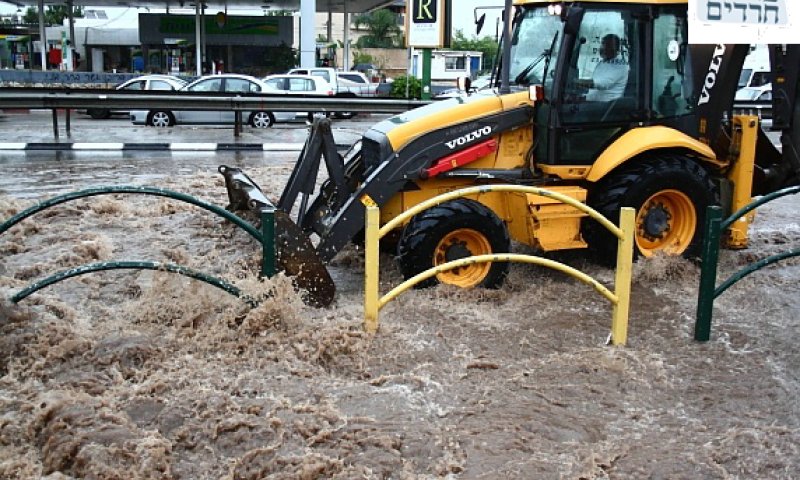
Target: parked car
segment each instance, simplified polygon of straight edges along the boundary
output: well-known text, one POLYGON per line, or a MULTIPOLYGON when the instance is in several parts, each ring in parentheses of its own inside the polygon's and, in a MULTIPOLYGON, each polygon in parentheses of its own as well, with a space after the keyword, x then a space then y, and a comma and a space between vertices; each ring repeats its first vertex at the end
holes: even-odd
MULTIPOLYGON (((316 68, 297 68, 289 70, 288 74, 300 74, 316 76, 325 79, 332 87, 336 96, 341 97, 376 97, 378 85, 370 82, 363 73, 353 71, 349 72, 337 72, 334 68, 328 67, 318 67, 316 68)), ((356 112, 336 112, 336 116, 340 118, 352 118, 356 112)))
POLYGON ((262 81, 269 87, 278 92, 291 95, 310 95, 333 96, 335 93, 331 85, 321 77, 297 74, 275 74, 263 78, 262 81))
POLYGON ((488 74, 486 75, 482 75, 471 81, 469 90, 466 92, 458 88, 449 88, 441 91, 433 97, 434 100, 458 97, 468 93, 471 93, 491 87, 492 74, 488 74))
MULTIPOLYGON (((282 94, 289 95, 315 95, 329 97, 334 95, 333 89, 329 83, 320 77, 308 75, 292 74, 275 74, 262 78, 263 81, 271 91, 282 94)), ((310 123, 315 115, 321 115, 320 113, 308 112, 280 112, 281 115, 288 116, 295 118, 307 119, 310 123)), ((287 121, 292 119, 285 116, 287 121)))
POLYGON ((370 82, 368 78, 361 73, 352 71, 346 72, 339 72, 330 67, 319 67, 310 69, 302 68, 297 68, 289 70, 288 74, 295 74, 310 75, 322 78, 330 84, 333 89, 336 96, 367 97, 372 97, 376 96, 377 84, 370 82))
MULTIPOLYGON (((131 111, 130 117, 133 124, 166 127, 178 124, 234 124, 234 111, 202 111, 194 110, 188 111, 164 109, 145 110, 131 111)), ((234 93, 253 93, 270 92, 274 90, 257 78, 251 76, 235 74, 216 74, 202 77, 186 85, 181 91, 200 93, 205 92, 234 93)), ((284 120, 289 117, 294 118, 294 112, 275 112, 260 110, 262 111, 246 111, 242 113, 242 119, 250 125, 256 128, 269 128, 278 120, 284 120)))
POLYGON ((736 91, 735 97, 735 101, 766 102, 772 102, 772 96, 771 83, 767 83, 759 86, 743 87, 736 91))
MULTIPOLYGON (((142 91, 146 90, 165 91, 171 91, 178 90, 185 86, 188 82, 175 76, 152 74, 137 77, 126 81, 116 86, 114 90, 121 91, 142 91)), ((97 108, 91 108, 84 111, 94 119, 106 119, 115 114, 127 114, 129 110, 124 110, 97 108)))

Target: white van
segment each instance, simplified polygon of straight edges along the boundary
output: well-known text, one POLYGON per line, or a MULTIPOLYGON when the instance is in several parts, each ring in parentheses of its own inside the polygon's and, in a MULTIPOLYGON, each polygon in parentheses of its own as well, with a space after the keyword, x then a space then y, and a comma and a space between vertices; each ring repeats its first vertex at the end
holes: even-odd
POLYGON ((758 67, 747 68, 743 68, 741 72, 738 84, 738 88, 757 87, 761 87, 770 83, 770 72, 769 67, 757 66, 758 67))
POLYGON ((738 83, 736 95, 736 100, 765 101, 771 100, 771 77, 769 55, 769 51, 765 45, 755 45, 745 59, 738 83))

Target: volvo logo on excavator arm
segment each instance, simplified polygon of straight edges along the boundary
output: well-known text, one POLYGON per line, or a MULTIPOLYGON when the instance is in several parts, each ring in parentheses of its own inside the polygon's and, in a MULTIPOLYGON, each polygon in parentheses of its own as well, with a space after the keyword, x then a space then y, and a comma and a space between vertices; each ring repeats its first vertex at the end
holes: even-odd
POLYGON ((698 104, 699 105, 705 104, 709 102, 711 95, 711 91, 715 86, 719 73, 720 67, 722 63, 722 58, 726 50, 726 46, 723 44, 716 45, 708 71, 705 77, 698 104))
POLYGON ((444 142, 451 151, 457 147, 463 146, 478 139, 491 135, 493 130, 491 126, 485 126, 453 140, 444 142))

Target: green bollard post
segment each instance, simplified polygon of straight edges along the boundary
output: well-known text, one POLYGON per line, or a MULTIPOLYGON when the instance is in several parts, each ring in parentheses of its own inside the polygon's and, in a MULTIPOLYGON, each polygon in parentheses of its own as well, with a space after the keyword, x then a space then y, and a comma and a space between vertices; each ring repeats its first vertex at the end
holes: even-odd
POLYGON ((718 206, 711 206, 707 208, 704 241, 703 245, 701 275, 698 296, 697 311, 694 337, 696 341, 706 342, 710 339, 711 322, 713 310, 713 304, 715 297, 715 288, 721 236, 722 208, 718 206))
POLYGON ((275 244, 275 209, 271 207, 266 207, 261 210, 262 253, 262 267, 261 276, 269 278, 275 275, 276 271, 275 263, 276 259, 275 244))
POLYGON ((426 48, 422 50, 423 57, 422 74, 422 83, 421 100, 431 100, 432 96, 432 84, 431 86, 432 76, 431 68, 432 60, 432 49, 426 48))

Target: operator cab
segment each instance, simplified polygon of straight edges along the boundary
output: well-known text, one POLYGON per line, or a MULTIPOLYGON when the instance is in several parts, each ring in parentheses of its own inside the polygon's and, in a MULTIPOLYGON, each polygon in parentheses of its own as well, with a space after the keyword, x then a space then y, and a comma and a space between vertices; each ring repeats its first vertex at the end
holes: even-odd
POLYGON ((589 165, 618 137, 633 127, 657 124, 674 126, 687 134, 693 130, 693 88, 691 75, 687 73, 688 32, 685 5, 576 2, 572 4, 540 3, 524 5, 517 10, 512 34, 509 78, 511 89, 527 88, 534 84, 543 84, 545 101, 538 104, 536 116, 537 138, 536 154, 538 163, 553 165, 589 165))

